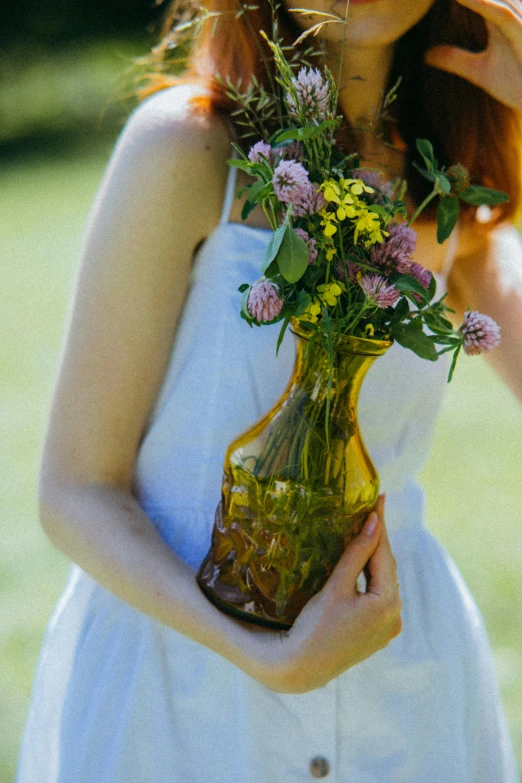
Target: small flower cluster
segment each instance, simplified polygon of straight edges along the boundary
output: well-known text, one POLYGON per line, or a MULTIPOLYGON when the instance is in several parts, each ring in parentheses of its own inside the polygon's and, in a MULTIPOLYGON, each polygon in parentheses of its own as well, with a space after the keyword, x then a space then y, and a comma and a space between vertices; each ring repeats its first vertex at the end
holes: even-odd
POLYGON ((290 117, 307 119, 314 123, 318 124, 328 117, 329 105, 329 88, 318 69, 302 67, 297 77, 291 79, 293 90, 285 95, 290 117))
POLYGON ((405 224, 399 224, 392 221, 388 227, 388 234, 385 241, 377 245, 373 245, 370 250, 370 260, 372 264, 384 271, 390 271, 396 268, 402 271, 410 270, 411 260, 416 248, 417 236, 415 231, 405 224))
POLYGON ((321 209, 326 202, 319 191, 315 188, 309 178, 309 174, 301 162, 292 159, 280 161, 274 170, 272 181, 274 192, 280 202, 293 205, 293 214, 297 217, 313 214, 321 209))
POLYGON ((463 348, 466 354, 471 355, 477 355, 491 350, 499 344, 501 339, 500 334, 500 327, 492 318, 477 311, 468 311, 465 312, 465 319, 461 329, 463 336, 463 348))
POLYGON ((330 283, 319 284, 317 287, 317 296, 314 297, 304 312, 299 318, 299 320, 313 323, 317 323, 321 314, 321 305, 333 308, 337 305, 339 298, 344 291, 346 291, 346 287, 342 281, 338 280, 330 283))
POLYGON ((354 228, 354 244, 358 243, 359 235, 362 235, 365 246, 368 247, 378 242, 382 242, 387 233, 383 228, 381 216, 372 210, 366 200, 359 197, 366 193, 374 194, 374 189, 364 183, 362 179, 345 179, 341 177, 336 181, 332 179, 325 180, 320 186, 328 205, 319 211, 324 236, 330 238, 337 232, 339 223, 347 219, 351 220, 354 228))
POLYGON ((247 304, 248 311, 255 319, 261 323, 268 323, 274 320, 280 313, 284 303, 284 299, 280 297, 279 286, 266 278, 262 277, 252 285, 249 294, 247 304))
MULTIPOLYGON (((335 141, 336 118, 330 73, 326 79, 318 69, 302 67, 296 75, 288 66, 281 50, 274 46, 280 82, 283 86, 289 126, 254 143, 238 165, 258 180, 246 202, 247 213, 260 202, 275 231, 266 248, 261 277, 252 284, 242 284, 242 316, 252 326, 283 321, 282 333, 290 320, 301 321, 322 333, 350 334, 376 340, 396 340, 423 358, 435 360, 440 352, 455 351, 450 376, 460 347, 470 356, 494 348, 500 340, 500 329, 494 320, 475 311, 466 313, 465 323, 456 330, 447 318, 444 297, 435 302, 436 283, 431 271, 414 260, 418 237, 411 225, 419 210, 408 220, 407 210, 398 193, 404 193, 406 182, 388 182, 381 172, 360 167, 361 160, 344 154, 335 141), (426 326, 432 333, 428 335, 422 329, 426 326)), ((466 169, 457 164, 448 169, 445 183, 438 192, 465 197, 472 189, 466 169)), ((430 142, 418 139, 418 147, 432 176, 438 175, 430 142)))
POLYGON ((388 285, 386 279, 380 275, 372 274, 366 274, 362 276, 359 284, 369 300, 378 307, 382 309, 395 305, 400 297, 400 293, 394 285, 388 285))
POLYGON ((294 160, 298 161, 302 159, 304 152, 303 145, 299 142, 295 141, 285 147, 275 149, 269 144, 261 140, 254 144, 249 151, 248 158, 252 163, 263 163, 262 156, 273 166, 280 159, 294 160))

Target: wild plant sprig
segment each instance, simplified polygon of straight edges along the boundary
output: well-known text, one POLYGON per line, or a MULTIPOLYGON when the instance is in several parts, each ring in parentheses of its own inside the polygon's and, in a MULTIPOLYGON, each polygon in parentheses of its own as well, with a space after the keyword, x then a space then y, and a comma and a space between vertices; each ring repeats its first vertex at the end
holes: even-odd
MULTIPOLYGON (((278 110, 279 121, 282 122, 282 117, 280 111, 280 99, 275 81, 263 51, 257 34, 252 24, 248 11, 250 7, 247 8, 240 0, 236 0, 236 4, 239 8, 238 15, 244 15, 252 37, 254 41, 264 68, 270 89, 271 96, 278 110)), ((275 34, 277 33, 274 22, 272 23, 272 33, 275 34)), ((251 6, 255 9, 258 6, 251 6)))
POLYGON ((277 104, 274 96, 258 83, 257 78, 253 75, 250 83, 245 90, 241 90, 229 77, 225 79, 216 73, 216 81, 222 85, 226 94, 238 108, 232 110, 231 115, 236 118, 234 123, 247 129, 239 134, 240 138, 268 138, 270 134, 270 124, 274 119, 277 112, 277 104))
POLYGON ((417 139, 417 148, 425 163, 426 168, 421 167, 414 161, 413 166, 429 181, 433 182, 433 189, 415 211, 407 223, 410 227, 429 203, 439 195, 440 200, 437 210, 437 241, 441 244, 450 236, 458 220, 460 212, 460 206, 459 199, 474 206, 485 204, 491 206, 500 204, 509 200, 506 193, 492 189, 470 184, 468 171, 463 165, 457 164, 448 168, 439 165, 435 157, 432 144, 427 139, 417 139))
MULTIPOLYGON (((292 318, 305 324, 328 350, 331 374, 337 340, 350 336, 394 341, 426 360, 436 361, 442 353, 453 351, 452 376, 456 356, 463 346, 471 353, 478 346, 494 347, 498 337, 494 327, 479 314, 471 314, 466 324, 456 330, 446 315, 451 312, 442 297, 435 301, 436 283, 433 274, 413 260, 415 231, 410 227, 433 198, 440 198, 437 214, 437 239, 442 243, 449 236, 457 220, 459 202, 497 204, 507 200, 506 194, 470 184, 466 169, 458 164, 446 169, 438 164, 429 140, 417 139, 417 148, 426 166, 418 170, 434 184, 431 192, 410 218, 403 199, 408 182, 399 178, 392 183, 382 178, 380 169, 362 169, 359 154, 342 155, 334 148, 335 132, 343 118, 337 115, 339 90, 326 66, 322 72, 302 68, 296 76, 279 41, 271 39, 261 30, 274 58, 277 85, 284 99, 283 125, 270 136, 262 136, 249 152, 238 161, 229 160, 259 181, 250 187, 243 217, 260 203, 274 231, 266 249, 261 278, 252 285, 242 284, 241 314, 250 326, 282 322, 277 349, 292 318), (481 328, 489 335, 481 343, 481 328)), ((380 112, 384 115, 397 95, 400 80, 384 95, 380 112)))

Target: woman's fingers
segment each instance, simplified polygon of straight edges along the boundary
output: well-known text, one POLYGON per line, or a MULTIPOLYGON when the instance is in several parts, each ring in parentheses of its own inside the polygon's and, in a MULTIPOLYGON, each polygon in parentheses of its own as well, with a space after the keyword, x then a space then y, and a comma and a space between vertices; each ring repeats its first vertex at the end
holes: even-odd
POLYGON ((519 0, 456 0, 462 5, 479 14, 485 19, 500 25, 503 20, 509 20, 510 18, 517 17, 522 21, 522 11, 519 0))
POLYGON ((350 542, 343 553, 332 573, 327 583, 329 589, 333 589, 339 597, 351 598, 358 592, 356 583, 359 575, 378 545, 379 538, 382 525, 379 521, 378 516, 373 520, 370 514, 358 536, 350 542))
POLYGON ((441 44, 434 47, 427 52, 425 56, 425 63, 430 66, 452 73, 473 83, 477 84, 480 79, 480 74, 484 57, 484 52, 473 52, 450 45, 445 44, 441 44))
POLYGON ((501 102, 517 111, 522 111, 522 7, 519 0, 457 0, 460 4, 483 17, 488 32, 488 44, 482 52, 472 52, 453 45, 437 45, 426 52, 424 60, 427 65, 452 73, 470 82, 501 102))
POLYGON ((393 554, 384 519, 384 496, 380 495, 375 509, 379 515, 381 523, 381 533, 377 547, 369 559, 365 571, 367 583, 366 593, 360 594, 364 596, 370 593, 383 597, 396 597, 398 590, 398 577, 397 564, 393 554))

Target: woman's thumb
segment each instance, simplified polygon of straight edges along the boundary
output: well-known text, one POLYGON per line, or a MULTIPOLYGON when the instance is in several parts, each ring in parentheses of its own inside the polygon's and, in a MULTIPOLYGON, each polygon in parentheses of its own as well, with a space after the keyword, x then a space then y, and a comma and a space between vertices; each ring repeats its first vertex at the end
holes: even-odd
POLYGON ((349 543, 337 564, 330 578, 335 581, 339 580, 347 594, 352 595, 356 592, 356 585, 358 577, 376 548, 379 540, 380 525, 379 516, 375 510, 367 518, 360 533, 349 543))

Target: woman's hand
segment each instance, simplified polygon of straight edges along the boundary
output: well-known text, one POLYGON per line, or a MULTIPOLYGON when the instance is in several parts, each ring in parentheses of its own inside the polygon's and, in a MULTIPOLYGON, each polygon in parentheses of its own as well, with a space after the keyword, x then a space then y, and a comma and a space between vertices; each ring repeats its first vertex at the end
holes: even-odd
POLYGON ((427 51, 425 57, 426 64, 455 74, 478 86, 502 103, 522 113, 522 8, 520 0, 456 0, 461 4, 480 15, 484 18, 489 38, 486 49, 478 53, 447 45, 438 45, 427 51))
POLYGON ((397 568, 384 523, 384 496, 380 496, 376 505, 376 527, 372 533, 368 531, 369 517, 360 535, 350 543, 323 588, 307 603, 286 635, 265 636, 264 641, 272 644, 275 661, 266 668, 265 676, 256 678, 272 690, 284 693, 302 693, 321 687, 346 670, 384 647, 400 633, 402 626, 400 613, 402 608, 397 577, 397 568), (356 583, 363 568, 367 579, 366 593, 359 592, 356 583))

